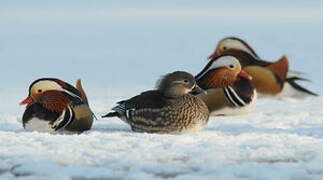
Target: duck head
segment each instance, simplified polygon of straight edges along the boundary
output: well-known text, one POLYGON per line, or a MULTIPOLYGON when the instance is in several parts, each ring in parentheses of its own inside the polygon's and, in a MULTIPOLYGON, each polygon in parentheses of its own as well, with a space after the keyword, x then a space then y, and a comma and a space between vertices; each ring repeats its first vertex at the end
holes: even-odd
POLYGON ((222 55, 224 56, 219 56, 211 60, 199 74, 195 77, 198 85, 203 89, 218 88, 222 88, 226 87, 231 86, 237 81, 241 78, 242 78, 250 80, 253 78, 251 76, 241 69, 241 66, 238 59, 236 57, 227 55, 222 55))
POLYGON ((46 109, 53 111, 60 112, 64 110, 71 102, 76 101, 82 101, 80 92, 72 86, 69 84, 61 80, 53 78, 43 78, 35 81, 30 85, 29 89, 29 93, 28 97, 21 102, 20 105, 27 105, 31 104, 36 103, 42 104, 46 109))
POLYGON ((259 57, 251 47, 250 45, 241 39, 234 37, 229 37, 225 38, 220 41, 219 42, 214 53, 208 57, 210 58, 208 59, 212 59, 216 57, 217 56, 223 55, 225 51, 230 50, 237 50, 245 52, 249 54, 255 58, 259 58, 259 57))
POLYGON ((157 90, 165 96, 167 97, 174 98, 182 96, 192 92, 193 93, 202 93, 203 91, 196 83, 194 76, 189 73, 182 71, 175 71, 175 72, 167 74, 160 79, 157 83, 157 90))

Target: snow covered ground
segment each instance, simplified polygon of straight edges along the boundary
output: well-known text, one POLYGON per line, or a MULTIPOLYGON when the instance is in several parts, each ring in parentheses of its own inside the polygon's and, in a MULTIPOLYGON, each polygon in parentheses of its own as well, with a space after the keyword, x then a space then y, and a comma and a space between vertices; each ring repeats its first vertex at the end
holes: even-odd
MULTIPOLYGON (((323 98, 311 98, 304 100, 296 100, 292 99, 274 100, 264 99, 260 101, 254 112, 246 116, 228 117, 213 117, 205 130, 197 134, 181 135, 163 135, 132 133, 129 127, 117 119, 106 120, 98 119, 95 123, 93 130, 81 135, 53 135, 37 133, 24 132, 21 127, 19 115, 0 115, 0 130, 0 179, 122 179, 220 179, 323 179, 323 106, 322 108, 323 98)), ((92 103, 98 115, 103 114, 112 104, 113 97, 105 97, 106 101, 96 100, 92 103)))
POLYGON ((98 117, 108 111, 116 101, 135 95, 139 92, 153 87, 156 80, 162 74, 176 70, 184 70, 197 74, 206 63, 206 58, 212 51, 217 41, 226 36, 238 36, 247 40, 256 50, 258 54, 268 60, 275 60, 284 53, 291 59, 291 69, 304 72, 314 82, 303 84, 310 89, 322 94, 323 83, 322 79, 323 15, 322 11, 323 3, 319 1, 306 2, 302 1, 273 1, 263 3, 253 0, 238 3, 234 1, 185 1, 177 0, 154 3, 146 1, 90 1, 71 1, 59 0, 50 2, 34 0, 19 1, 11 0, 0 0, 0 6, 0 142, 0 179, 69 179, 78 180, 101 179, 257 179, 323 179, 323 97, 300 99, 260 99, 253 113, 244 116, 226 117, 213 117, 204 131, 196 134, 182 135, 161 135, 132 133, 127 125, 116 119, 104 120, 100 118, 96 121, 92 130, 80 135, 54 135, 24 132, 20 122, 24 107, 19 107, 18 103, 26 97, 29 84, 37 78, 47 76, 57 77, 72 83, 77 78, 82 78, 94 111, 98 117))

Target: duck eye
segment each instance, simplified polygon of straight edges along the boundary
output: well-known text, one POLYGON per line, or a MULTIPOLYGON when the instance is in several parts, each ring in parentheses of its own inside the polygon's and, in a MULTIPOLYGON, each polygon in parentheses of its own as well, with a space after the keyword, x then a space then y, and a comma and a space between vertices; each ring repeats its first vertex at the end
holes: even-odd
POLYGON ((232 65, 229 65, 229 68, 234 68, 234 65, 230 64, 232 65))
POLYGON ((228 48, 225 46, 224 45, 223 50, 226 50, 228 48))
POLYGON ((42 89, 38 89, 37 92, 40 93, 42 92, 42 89))
POLYGON ((184 83, 188 84, 190 82, 186 79, 185 78, 184 83))

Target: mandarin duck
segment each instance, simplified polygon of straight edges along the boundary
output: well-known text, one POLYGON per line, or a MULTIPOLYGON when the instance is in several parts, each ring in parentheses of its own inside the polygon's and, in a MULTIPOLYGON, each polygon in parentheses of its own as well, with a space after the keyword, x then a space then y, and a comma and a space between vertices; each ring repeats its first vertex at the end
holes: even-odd
POLYGON ((28 131, 46 132, 51 134, 64 133, 80 133, 90 129, 92 125, 94 116, 89 106, 87 97, 84 91, 80 80, 77 79, 76 88, 69 84, 61 80, 54 78, 43 78, 35 81, 30 85, 28 97, 19 104, 23 105, 27 105, 22 120, 24 129, 28 131))
POLYGON ((244 41, 238 38, 234 37, 229 37, 221 40, 218 44, 214 53, 208 58, 213 60, 216 56, 227 55, 233 55, 238 56, 243 69, 253 77, 252 81, 259 94, 263 96, 278 97, 288 96, 291 97, 302 97, 305 95, 310 95, 317 96, 317 94, 310 91, 296 83, 296 81, 301 80, 308 80, 300 77, 301 73, 289 71, 289 63, 287 57, 283 56, 275 62, 270 62, 262 60, 256 53, 251 46, 244 41))
POLYGON ((212 115, 237 115, 249 113, 253 108, 257 98, 257 94, 253 85, 251 81, 252 77, 249 74, 242 70, 239 61, 236 57, 227 55, 218 56, 210 61, 208 63, 202 71, 195 77, 198 85, 207 92, 196 95, 199 97, 206 103, 211 114, 212 115))
POLYGON ((165 133, 178 134, 196 132, 202 129, 207 124, 209 116, 209 112, 207 107, 203 101, 189 92, 200 92, 201 89, 198 87, 194 78, 191 74, 181 71, 175 71, 175 72, 167 74, 158 81, 156 90, 152 90, 144 92, 139 95, 123 101, 118 102, 118 105, 112 109, 114 111, 102 116, 103 118, 118 117, 126 123, 130 125, 132 130, 136 132, 158 133, 165 134, 165 133))

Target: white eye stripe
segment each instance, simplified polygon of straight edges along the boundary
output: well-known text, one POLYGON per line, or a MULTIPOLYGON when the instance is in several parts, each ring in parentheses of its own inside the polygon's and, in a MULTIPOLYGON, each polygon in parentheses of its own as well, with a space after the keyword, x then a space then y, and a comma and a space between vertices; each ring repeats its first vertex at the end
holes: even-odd
POLYGON ((241 69, 241 66, 239 62, 235 57, 229 55, 225 56, 222 56, 215 60, 209 68, 203 71, 203 73, 202 73, 197 77, 195 78, 198 79, 202 77, 208 72, 211 70, 221 67, 226 67, 230 68, 230 65, 234 65, 232 66, 237 67, 241 69))
POLYGON ((235 57, 231 56, 224 56, 220 57, 215 61, 214 62, 209 68, 210 69, 215 69, 221 67, 229 67, 230 65, 239 64, 239 62, 235 57))
POLYGON ((47 80, 42 81, 38 82, 37 83, 33 85, 32 89, 36 89, 37 90, 41 89, 42 91, 47 90, 63 90, 62 87, 55 82, 47 80))
POLYGON ((227 39, 223 40, 220 44, 222 45, 222 48, 226 47, 226 49, 236 49, 241 50, 248 53, 249 54, 251 54, 254 58, 255 56, 255 55, 246 45, 241 42, 237 40, 231 39, 227 39))
POLYGON ((82 100, 82 98, 75 94, 67 90, 64 90, 64 92, 72 96, 73 97, 77 98, 81 100, 82 100))
POLYGON ((43 92, 51 90, 54 90, 64 92, 72 96, 73 97, 77 98, 81 100, 83 99, 79 96, 70 91, 67 90, 61 87, 60 85, 53 81, 48 80, 44 80, 44 81, 37 82, 37 83, 33 85, 32 90, 34 92, 39 92, 40 89, 43 92))

